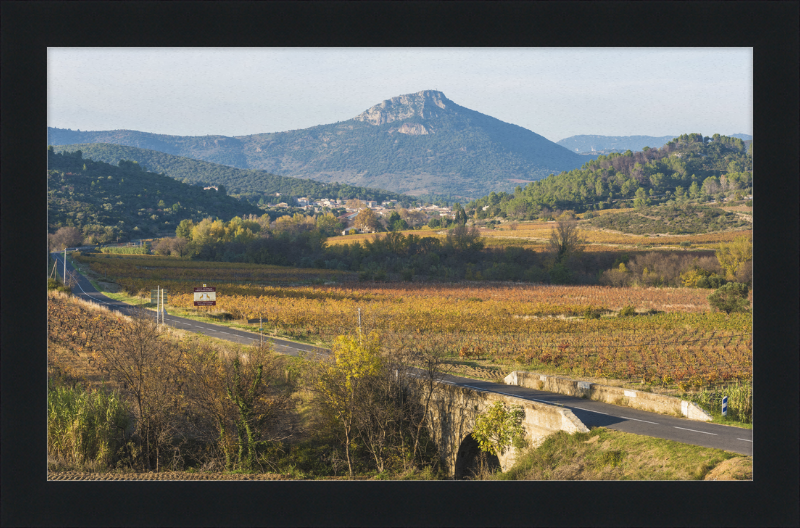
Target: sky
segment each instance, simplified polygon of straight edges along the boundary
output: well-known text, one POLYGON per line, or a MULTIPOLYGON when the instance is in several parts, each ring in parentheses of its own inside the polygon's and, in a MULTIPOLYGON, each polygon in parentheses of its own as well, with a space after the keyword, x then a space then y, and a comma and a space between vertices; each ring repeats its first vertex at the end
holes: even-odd
POLYGON ((48 126, 91 131, 125 129, 172 135, 215 135, 236 136, 301 129, 351 119, 367 109, 394 96, 434 89, 459 105, 536 132, 554 142, 575 135, 629 136, 634 135, 663 136, 695 132, 707 135, 752 134, 753 106, 752 48, 48 48, 48 126))

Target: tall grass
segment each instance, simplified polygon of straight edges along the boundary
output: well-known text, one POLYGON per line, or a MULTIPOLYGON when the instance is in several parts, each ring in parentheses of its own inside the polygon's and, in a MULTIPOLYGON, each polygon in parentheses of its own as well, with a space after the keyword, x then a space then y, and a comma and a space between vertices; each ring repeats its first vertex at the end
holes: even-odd
POLYGON ((131 423, 130 415, 119 393, 103 391, 88 392, 81 388, 56 388, 48 390, 48 431, 47 444, 49 457, 69 466, 80 468, 107 468, 113 465, 117 451, 125 442, 126 431, 131 423))
POLYGON ((722 397, 728 396, 727 418, 744 423, 752 423, 753 417, 752 400, 753 394, 752 383, 744 383, 738 382, 735 384, 710 390, 704 388, 701 392, 681 394, 680 398, 697 404, 715 417, 721 417, 722 397))

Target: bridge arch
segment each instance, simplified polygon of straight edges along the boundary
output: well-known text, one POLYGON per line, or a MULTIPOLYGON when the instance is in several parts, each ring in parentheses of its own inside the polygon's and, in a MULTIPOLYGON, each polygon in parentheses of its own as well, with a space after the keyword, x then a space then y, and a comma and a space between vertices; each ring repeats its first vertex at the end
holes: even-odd
POLYGON ((496 455, 484 452, 480 448, 478 442, 474 439, 470 433, 465 436, 460 443, 456 456, 454 476, 455 480, 469 480, 484 467, 492 471, 501 467, 500 460, 496 455))

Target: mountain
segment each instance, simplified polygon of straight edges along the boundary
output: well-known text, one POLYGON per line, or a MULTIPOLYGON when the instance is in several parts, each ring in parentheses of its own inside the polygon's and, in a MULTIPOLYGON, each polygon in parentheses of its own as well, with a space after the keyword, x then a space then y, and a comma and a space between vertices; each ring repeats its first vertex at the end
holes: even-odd
POLYGON ((244 169, 255 169, 281 175, 384 189, 413 195, 432 194, 474 197, 485 194, 487 190, 511 190, 520 182, 538 180, 550 174, 579 167, 586 159, 531 131, 460 106, 438 91, 428 90, 389 99, 346 121, 299 130, 231 137, 221 136, 172 136, 125 130, 86 132, 48 128, 48 142, 52 145, 83 143, 110 143, 148 149, 244 169))
POLYGON ((256 201, 261 197, 273 196, 275 202, 286 201, 286 197, 309 197, 313 199, 331 198, 340 199, 358 198, 364 200, 385 201, 383 200, 411 201, 410 197, 387 191, 350 186, 346 184, 327 184, 312 180, 279 176, 264 171, 239 169, 228 166, 165 153, 155 150, 105 143, 88 143, 84 144, 61 145, 53 148, 57 152, 74 152, 80 150, 84 157, 116 165, 122 160, 135 161, 146 170, 160 173, 188 184, 224 185, 229 192, 254 196, 256 201), (276 197, 274 193, 279 193, 281 197, 276 197))
POLYGON ((611 136, 589 135, 576 135, 561 140, 556 143, 574 152, 581 153, 610 153, 611 151, 622 152, 629 150, 633 152, 640 151, 646 146, 652 148, 660 148, 672 139, 676 137, 675 135, 658 137, 646 136, 611 136))
POLYGON ((199 186, 185 184, 166 176, 145 171, 135 162, 122 162, 117 166, 84 158, 82 152, 60 153, 48 149, 48 231, 54 231, 60 227, 69 226, 81 229, 86 237, 93 235, 101 243, 116 241, 118 235, 121 241, 164 232, 174 233, 180 220, 191 219, 197 222, 209 216, 228 220, 235 216, 251 214, 261 216, 264 212, 255 206, 226 195, 224 191, 206 190, 199 186))

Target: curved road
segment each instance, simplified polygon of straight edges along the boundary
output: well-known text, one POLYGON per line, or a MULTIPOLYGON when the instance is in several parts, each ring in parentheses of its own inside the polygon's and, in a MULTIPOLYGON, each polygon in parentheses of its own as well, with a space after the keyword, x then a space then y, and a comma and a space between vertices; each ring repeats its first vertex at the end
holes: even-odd
MULTIPOLYGON (((648 412, 580 398, 527 388, 447 375, 442 382, 488 392, 492 392, 568 408, 588 427, 601 426, 620 431, 672 440, 684 443, 721 449, 752 456, 753 430, 696 421, 648 412)), ((167 315, 164 322, 173 327, 243 344, 252 344, 259 341, 259 334, 167 315)), ((98 292, 84 276, 77 272, 78 284, 72 291, 78 297, 106 306, 110 309, 130 314, 135 307, 109 298, 98 292)), ((292 355, 302 352, 326 355, 330 352, 326 349, 275 338, 269 338, 277 352, 292 355)), ((59 275, 63 270, 63 253, 52 253, 53 258, 59 263, 57 267, 59 275)), ((67 272, 76 272, 71 264, 67 261, 67 272)))

